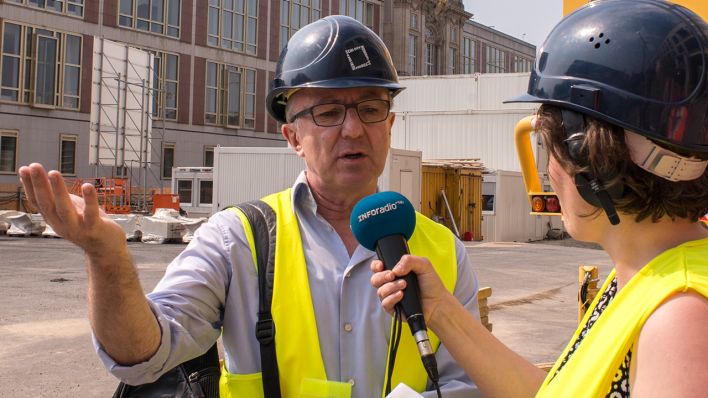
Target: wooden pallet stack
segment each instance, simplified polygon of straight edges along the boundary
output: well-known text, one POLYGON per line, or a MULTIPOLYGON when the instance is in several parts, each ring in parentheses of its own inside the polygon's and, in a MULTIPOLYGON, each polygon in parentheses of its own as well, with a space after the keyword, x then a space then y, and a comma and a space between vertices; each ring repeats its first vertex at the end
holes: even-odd
POLYGON ((478 303, 480 314, 481 323, 492 333, 492 324, 489 320, 489 312, 488 299, 492 294, 492 287, 485 287, 478 290, 478 303))

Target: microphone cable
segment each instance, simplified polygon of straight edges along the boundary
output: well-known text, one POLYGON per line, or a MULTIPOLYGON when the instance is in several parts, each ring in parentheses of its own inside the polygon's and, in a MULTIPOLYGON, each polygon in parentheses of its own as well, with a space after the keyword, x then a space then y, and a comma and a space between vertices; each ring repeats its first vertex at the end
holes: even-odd
MULTIPOLYGON (((391 342, 389 345, 387 372, 387 381, 385 390, 385 394, 389 395, 391 391, 391 386, 394 366, 397 352, 401 337, 402 325, 402 314, 400 304, 394 305, 394 311, 391 342)), ((437 373, 432 371, 428 366, 425 366, 426 371, 437 393, 438 398, 442 398, 441 391, 439 385, 439 377, 437 373)))
POLYGON ((385 391, 386 395, 389 395, 391 391, 391 385, 394 366, 398 347, 400 342, 402 327, 400 304, 394 305, 394 311, 391 341, 389 345, 387 372, 387 382, 385 391))

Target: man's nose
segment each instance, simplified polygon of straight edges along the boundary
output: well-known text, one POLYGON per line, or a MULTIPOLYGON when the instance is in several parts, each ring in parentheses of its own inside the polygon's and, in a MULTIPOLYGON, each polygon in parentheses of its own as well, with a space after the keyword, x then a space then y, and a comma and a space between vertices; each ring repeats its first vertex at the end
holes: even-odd
POLYGON ((342 129, 341 133, 343 137, 354 138, 361 136, 364 132, 364 124, 361 120, 358 114, 356 107, 351 107, 346 110, 346 114, 342 125, 342 129))

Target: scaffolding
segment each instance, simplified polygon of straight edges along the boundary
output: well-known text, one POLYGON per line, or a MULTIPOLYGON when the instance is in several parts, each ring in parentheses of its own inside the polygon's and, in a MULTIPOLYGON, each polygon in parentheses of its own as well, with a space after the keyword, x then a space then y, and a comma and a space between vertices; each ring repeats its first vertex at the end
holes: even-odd
MULTIPOLYGON (((93 183, 107 212, 124 213, 129 211, 148 212, 149 208, 147 193, 148 176, 160 181, 159 174, 162 152, 154 147, 153 126, 155 120, 153 99, 156 95, 162 96, 163 89, 156 84, 155 57, 149 52, 124 44, 96 37, 94 43, 90 147, 89 159, 94 168, 93 183), (135 181, 141 188, 134 198, 131 187, 135 181), (110 177, 100 175, 103 167, 111 167, 110 177), (159 155, 156 162, 151 161, 153 151, 159 155)), ((161 124, 159 143, 164 142, 165 129, 164 120, 161 124)), ((166 100, 161 100, 163 117, 166 100)))

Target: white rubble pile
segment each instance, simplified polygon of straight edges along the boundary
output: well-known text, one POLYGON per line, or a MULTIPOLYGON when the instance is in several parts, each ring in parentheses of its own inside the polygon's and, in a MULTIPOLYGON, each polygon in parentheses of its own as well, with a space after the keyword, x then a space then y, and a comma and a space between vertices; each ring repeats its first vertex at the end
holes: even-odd
POLYGON ((50 224, 46 224, 46 226, 43 232, 42 233, 42 237, 47 238, 61 238, 53 229, 50 224))
POLYGON ((30 214, 22 212, 18 212, 19 214, 7 217, 11 226, 7 231, 8 236, 23 236, 40 235, 44 230, 46 225, 41 214, 30 214))
MULTIPOLYGON (((159 244, 174 241, 188 243, 193 239, 195 231, 208 219, 203 217, 199 218, 190 218, 181 216, 177 210, 166 209, 157 209, 153 216, 144 216, 133 214, 108 214, 107 216, 120 225, 125 232, 126 240, 131 241, 139 240, 145 243, 159 244)), ((10 210, 0 210, 0 234, 6 232, 10 236, 39 236, 55 238, 61 238, 50 225, 45 223, 41 214, 31 214, 10 210)))
POLYGON ((142 232, 139 227, 139 221, 143 218, 133 214, 108 214, 107 216, 120 225, 125 232, 127 241, 136 241, 141 238, 142 232))
POLYGON ((7 232, 10 227, 10 222, 9 217, 14 216, 21 214, 21 212, 14 210, 0 210, 0 234, 4 234, 7 233, 7 232))
POLYGON ((160 208, 156 210, 153 216, 142 217, 141 226, 142 234, 141 241, 144 243, 154 243, 158 244, 181 239, 185 229, 184 225, 176 218, 180 215, 176 210, 160 208))

